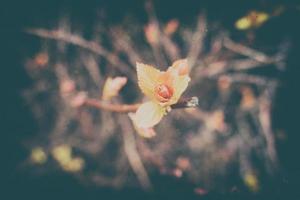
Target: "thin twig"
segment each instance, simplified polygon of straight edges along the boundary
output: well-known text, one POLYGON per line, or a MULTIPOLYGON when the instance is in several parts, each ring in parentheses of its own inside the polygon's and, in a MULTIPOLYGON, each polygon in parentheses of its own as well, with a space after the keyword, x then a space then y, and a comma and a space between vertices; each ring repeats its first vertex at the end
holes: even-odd
MULTIPOLYGON (((86 99, 83 105, 88 107, 92 107, 103 110, 114 112, 123 113, 134 112, 138 109, 141 104, 137 103, 138 104, 114 104, 96 99, 88 98, 90 99, 86 99)), ((179 100, 176 104, 171 105, 171 108, 174 109, 186 108, 195 107, 198 105, 198 98, 196 97, 190 97, 192 98, 183 99, 179 100)))
POLYGON ((128 159, 129 163, 130 164, 140 183, 144 189, 151 189, 151 183, 148 175, 141 158, 137 150, 136 142, 134 137, 133 130, 127 117, 121 116, 119 116, 119 122, 121 126, 123 139, 124 143, 124 149, 128 159))
POLYGON ((112 38, 115 42, 112 44, 116 47, 115 48, 122 50, 127 56, 129 61, 130 61, 131 65, 135 66, 135 65, 137 61, 141 61, 141 59, 139 55, 136 51, 132 43, 132 41, 128 34, 127 34, 120 29, 122 28, 112 28, 110 31, 112 38))
POLYGON ((206 27, 207 27, 206 23, 206 19, 204 15, 202 15, 198 17, 198 21, 196 30, 192 37, 191 43, 190 46, 191 46, 189 52, 188 51, 188 56, 189 60, 190 68, 193 68, 199 55, 201 53, 203 46, 203 41, 206 35, 206 27))
POLYGON ((179 58, 180 58, 179 48, 178 48, 177 44, 174 43, 170 37, 170 36, 167 35, 161 31, 160 32, 160 37, 161 43, 164 48, 165 51, 168 55, 170 60, 175 60, 179 58))
MULTIPOLYGON (((272 94, 269 94, 273 92, 271 91, 266 90, 262 96, 260 97, 259 112, 258 117, 260 121, 260 123, 262 127, 262 133, 264 134, 267 144, 267 152, 272 162, 272 164, 276 164, 277 160, 277 156, 276 154, 274 137, 273 136, 274 134, 272 130, 271 123, 271 104, 272 94)), ((273 88, 271 90, 275 88, 276 86, 277 85, 273 84, 273 88)))
POLYGON ((77 35, 76 35, 59 30, 34 29, 27 29, 26 32, 40 37, 57 40, 63 41, 80 47, 91 51, 106 58, 110 64, 121 72, 123 73, 134 80, 136 79, 133 75, 133 74, 128 65, 120 60, 119 58, 105 49, 97 43, 93 41, 88 41, 77 35))
POLYGON ((253 75, 240 73, 233 73, 229 74, 226 74, 221 76, 226 78, 230 81, 233 82, 237 82, 250 83, 260 85, 266 85, 267 83, 276 82, 276 80, 257 75, 253 75))
POLYGON ((225 47, 236 53, 249 57, 259 62, 268 64, 271 63, 278 61, 276 58, 265 55, 265 54, 238 43, 236 43, 230 39, 228 38, 224 38, 224 47, 225 47))
POLYGON ((89 98, 91 99, 86 99, 84 103, 84 106, 97 108, 98 109, 114 112, 125 113, 131 112, 135 112, 138 108, 141 105, 139 104, 129 104, 131 105, 125 104, 113 104, 106 102, 95 99, 93 99, 89 98))
POLYGON ((156 62, 160 67, 168 65, 165 63, 166 60, 163 54, 161 44, 160 44, 162 32, 160 29, 160 26, 157 18, 155 12, 154 7, 152 1, 147 1, 145 7, 149 20, 149 24, 152 24, 155 28, 157 32, 158 33, 157 38, 159 42, 157 43, 150 43, 150 45, 152 49, 153 55, 156 62))

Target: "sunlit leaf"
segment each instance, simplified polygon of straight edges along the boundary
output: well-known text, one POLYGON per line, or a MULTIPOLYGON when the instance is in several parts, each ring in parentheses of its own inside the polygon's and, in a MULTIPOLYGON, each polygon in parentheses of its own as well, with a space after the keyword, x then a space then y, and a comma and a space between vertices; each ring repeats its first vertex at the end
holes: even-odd
POLYGON ((255 28, 259 27, 268 20, 270 16, 269 15, 268 13, 264 12, 255 11, 251 11, 250 13, 245 16, 237 20, 235 24, 235 27, 240 30, 245 30, 253 28, 255 28))

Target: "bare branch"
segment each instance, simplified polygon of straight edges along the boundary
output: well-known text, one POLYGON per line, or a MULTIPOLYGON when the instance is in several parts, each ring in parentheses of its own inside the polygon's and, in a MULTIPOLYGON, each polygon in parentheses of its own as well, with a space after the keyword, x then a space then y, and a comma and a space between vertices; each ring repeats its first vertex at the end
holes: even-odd
POLYGON ((197 58, 201 52, 203 47, 203 41, 205 37, 206 33, 206 27, 207 27, 206 23, 206 19, 204 15, 202 15, 198 17, 197 26, 196 30, 192 37, 190 50, 189 49, 188 55, 190 67, 193 68, 196 62, 197 58))
POLYGON ((273 63, 277 61, 277 59, 273 57, 270 57, 258 51, 245 46, 244 45, 233 42, 231 39, 227 38, 225 38, 224 41, 224 46, 234 52, 251 58, 259 62, 269 64, 269 63, 273 63))
POLYGON ((129 162, 140 183, 144 189, 151 189, 151 183, 149 177, 138 152, 137 149, 135 138, 133 132, 133 130, 127 117, 121 116, 119 116, 119 122, 121 126, 123 139, 124 143, 124 149, 127 156, 129 162))
POLYGON ((97 43, 93 41, 88 41, 77 35, 76 35, 59 30, 34 29, 27 29, 26 32, 40 37, 57 40, 63 41, 80 47, 91 51, 106 58, 110 64, 118 70, 134 80, 137 78, 135 77, 134 77, 132 72, 127 64, 123 62, 116 56, 105 49, 97 43))

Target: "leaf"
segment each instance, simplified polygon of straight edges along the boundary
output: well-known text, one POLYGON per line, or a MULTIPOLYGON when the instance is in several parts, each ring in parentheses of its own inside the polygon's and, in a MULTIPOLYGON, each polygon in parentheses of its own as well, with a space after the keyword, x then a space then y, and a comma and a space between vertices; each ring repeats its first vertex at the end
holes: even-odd
POLYGON ((47 156, 44 150, 42 150, 44 149, 40 147, 36 147, 32 149, 31 152, 30 158, 33 163, 38 164, 44 164, 47 160, 47 156))
POLYGON ((240 30, 245 30, 250 28, 251 26, 252 25, 250 20, 246 17, 241 17, 243 18, 238 19, 235 24, 235 27, 240 30))
POLYGON ((55 149, 52 149, 51 153, 55 160, 62 165, 63 165, 69 162, 72 158, 72 148, 69 146, 65 144, 62 145, 60 145, 53 148, 55 149))
POLYGON ((172 65, 172 67, 178 70, 178 74, 181 75, 187 75, 189 72, 188 60, 186 59, 182 59, 175 61, 172 65))
POLYGON ((162 118, 166 112, 166 108, 165 108, 154 102, 150 101, 149 102, 143 103, 138 109, 136 113, 136 115, 135 122, 137 127, 142 128, 148 128, 152 127, 158 123, 162 118))
POLYGON ((250 11, 247 15, 237 20, 235 24, 235 27, 240 30, 246 30, 251 28, 255 28, 259 27, 269 19, 269 14, 265 12, 261 12, 257 11, 253 10, 255 11, 250 11))
POLYGON ((250 172, 246 173, 244 177, 244 181, 247 187, 253 192, 257 192, 259 189, 259 181, 255 174, 254 174, 250 172))
POLYGON ((148 128, 138 127, 136 123, 136 117, 135 113, 128 113, 129 118, 132 120, 134 127, 137 133, 141 136, 145 138, 151 138, 155 136, 156 134, 155 130, 152 127, 148 128))
POLYGON ((84 165, 85 165, 85 161, 80 157, 76 157, 74 158, 73 158, 68 162, 62 165, 62 167, 65 171, 70 172, 77 172, 83 169, 84 165))
POLYGON ((137 69, 138 84, 143 93, 148 97, 153 100, 155 100, 154 88, 159 80, 161 73, 160 71, 152 66, 140 63, 137 63, 136 67, 137 69))
POLYGON ((119 92, 127 82, 127 78, 125 77, 116 77, 114 78, 108 77, 105 82, 103 89, 102 98, 104 100, 109 100, 114 97, 118 95, 119 93, 119 92))

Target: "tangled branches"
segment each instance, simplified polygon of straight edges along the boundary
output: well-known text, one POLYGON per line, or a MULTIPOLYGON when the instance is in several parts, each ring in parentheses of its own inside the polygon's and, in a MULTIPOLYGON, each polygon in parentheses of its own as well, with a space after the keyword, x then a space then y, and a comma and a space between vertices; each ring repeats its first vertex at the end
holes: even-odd
MULTIPOLYGON (((24 93, 39 123, 43 142, 42 151, 46 157, 53 157, 54 161, 45 161, 44 167, 58 166, 85 181, 117 187, 128 185, 139 185, 145 188, 151 188, 151 174, 158 172, 186 178, 195 185, 201 185, 207 190, 218 188, 230 189, 233 185, 223 185, 233 167, 238 167, 240 176, 253 190, 257 190, 259 186, 257 174, 261 171, 272 172, 276 166, 276 153, 271 124, 272 101, 277 84, 276 79, 262 74, 252 73, 251 69, 273 68, 278 71, 284 66, 285 48, 278 47, 276 54, 270 55, 235 42, 219 28, 211 30, 204 15, 200 15, 194 27, 183 27, 178 20, 172 20, 166 24, 162 24, 157 20, 152 7, 148 4, 149 22, 144 28, 139 24, 135 24, 130 27, 123 25, 108 27, 101 26, 100 32, 96 30, 94 39, 87 40, 82 36, 68 30, 65 26, 52 30, 39 28, 27 29, 28 33, 43 38, 44 49, 25 64, 29 74, 35 81, 35 85, 24 93), (135 66, 137 61, 164 67, 170 65, 173 60, 188 57, 191 66, 191 84, 185 96, 197 96, 199 100, 198 108, 175 110, 155 128, 155 137, 148 139, 135 134, 134 127, 128 116, 118 113, 123 112, 135 111, 142 100, 137 88, 135 66), (105 79, 109 76, 124 76, 128 78, 128 82, 118 96, 109 101, 100 101, 105 79), (57 153, 65 155, 57 160, 57 153), (82 162, 75 162, 74 158, 80 158, 82 162), (60 146, 60 151, 52 152, 60 146), (249 177, 256 181, 249 182, 249 177), (260 160, 258 164, 253 160, 260 160), (63 144, 66 148, 61 148, 63 144)), ((173 106, 182 108, 188 106, 185 101, 173 106)), ((37 162, 37 157, 32 157, 33 162, 37 162)), ((38 139, 36 146, 40 144, 38 139)))

